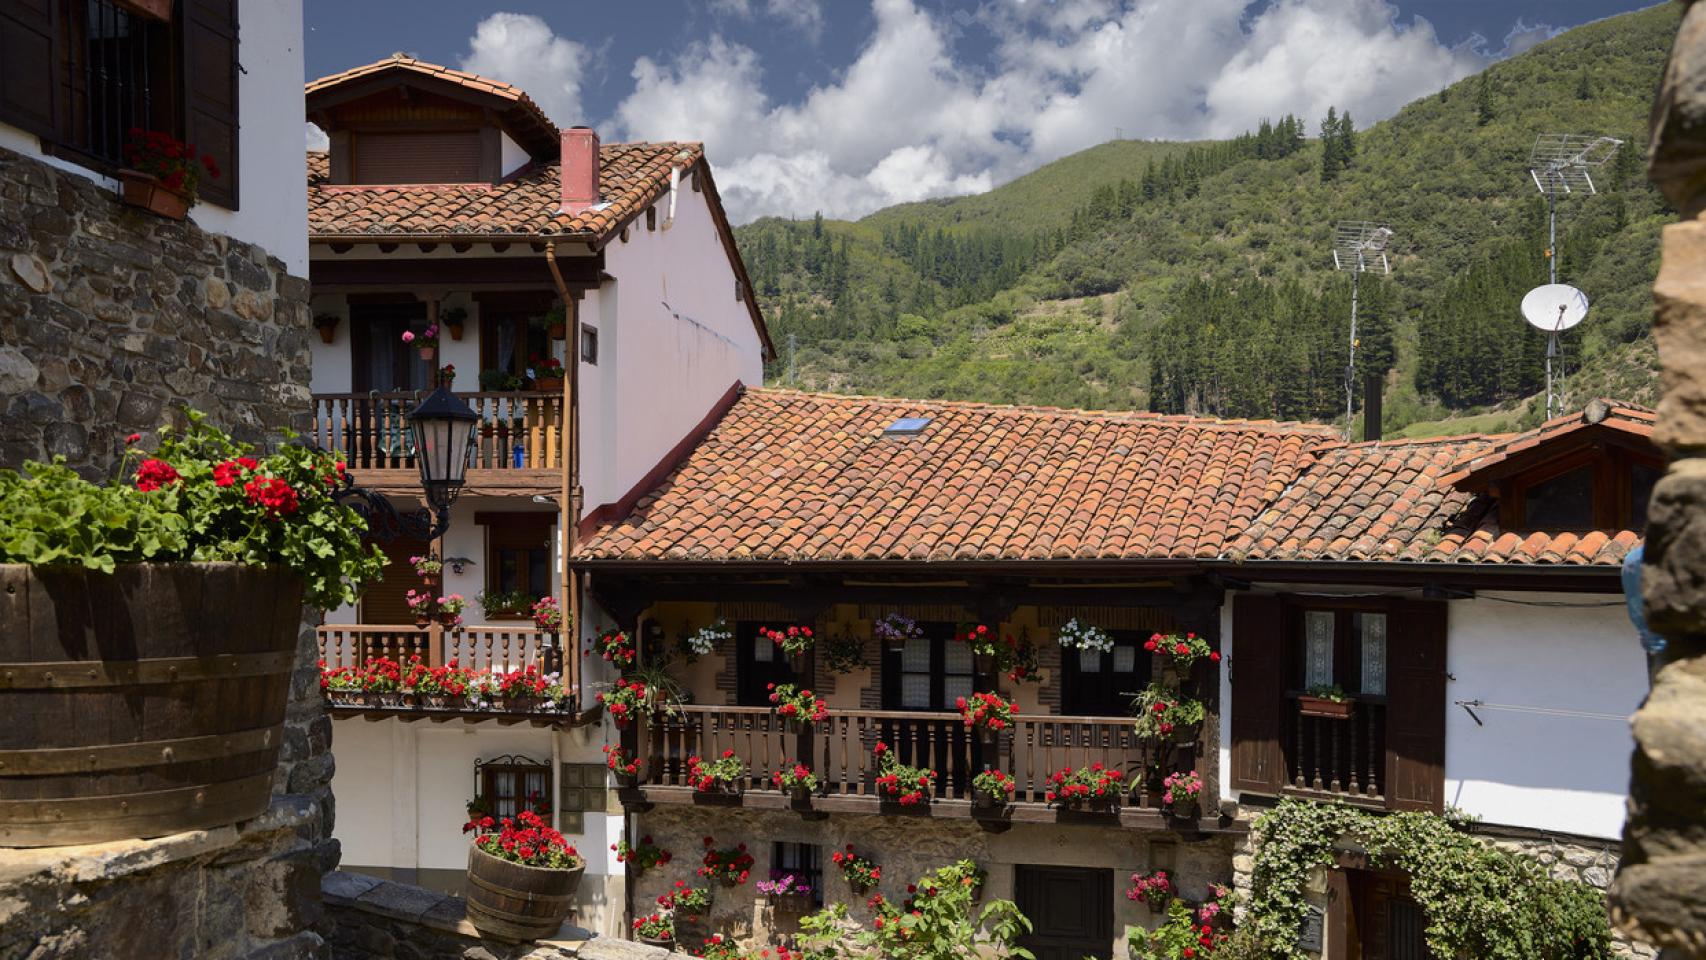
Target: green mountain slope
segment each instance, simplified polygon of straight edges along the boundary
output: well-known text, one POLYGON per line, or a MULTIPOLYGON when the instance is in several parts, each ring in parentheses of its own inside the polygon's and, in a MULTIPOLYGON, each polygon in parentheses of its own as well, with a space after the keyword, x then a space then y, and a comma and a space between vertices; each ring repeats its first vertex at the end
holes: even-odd
MULTIPOLYGON (((1641 175, 1645 119, 1679 13, 1669 4, 1580 27, 1420 101, 1355 136, 1349 165, 1323 178, 1324 144, 1285 124, 1235 142, 1190 145, 1118 141, 1068 157, 983 195, 897 206, 855 222, 759 220, 736 231, 783 354, 771 377, 806 388, 898 395, 1329 420, 1343 416, 1349 278, 1329 270, 1330 231, 1338 219, 1379 219, 1396 230, 1392 276, 1365 281, 1360 371, 1384 383, 1386 429, 1474 415, 1479 426, 1512 427, 1537 419, 1543 343, 1517 314, 1521 293, 1546 279, 1544 205, 1527 172, 1528 149, 1541 132, 1591 132, 1623 138, 1627 146, 1598 176, 1600 195, 1560 202, 1560 279, 1581 286, 1594 302, 1589 320, 1565 343, 1568 403, 1602 392, 1647 401, 1656 390, 1647 326, 1659 227, 1673 217, 1641 175)), ((1313 138, 1321 118, 1305 118, 1313 138)))

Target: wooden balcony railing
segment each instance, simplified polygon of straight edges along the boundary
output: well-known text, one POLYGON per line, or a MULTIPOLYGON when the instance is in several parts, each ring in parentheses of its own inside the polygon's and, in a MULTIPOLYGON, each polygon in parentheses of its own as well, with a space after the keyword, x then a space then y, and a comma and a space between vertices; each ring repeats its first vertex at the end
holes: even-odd
MULTIPOLYGON (((413 440, 406 417, 422 399, 422 393, 313 394, 314 412, 309 439, 322 448, 342 454, 352 470, 415 470, 413 440)), ((539 392, 482 392, 458 394, 480 417, 469 468, 477 470, 549 470, 562 468, 561 434, 563 397, 559 394, 539 392)))
POLYGON ((1288 694, 1288 729, 1285 734, 1289 790, 1308 794, 1327 795, 1356 800, 1383 801, 1386 775, 1386 705, 1383 698, 1357 698, 1349 718, 1329 718, 1304 715, 1297 703, 1298 693, 1288 694))
POLYGON ((903 764, 934 769, 939 775, 934 797, 939 800, 971 800, 971 777, 984 769, 999 768, 1017 777, 1016 803, 1043 804, 1050 773, 1100 762, 1131 777, 1140 770, 1146 752, 1129 719, 1016 715, 1014 726, 991 751, 966 729, 958 714, 881 711, 836 711, 825 721, 796 734, 769 708, 689 705, 674 719, 656 719, 642 731, 645 786, 687 787, 686 767, 689 756, 715 757, 731 749, 748 764, 748 790, 774 790, 770 778, 786 759, 806 761, 824 783, 823 796, 879 798, 874 784, 877 771, 873 749, 879 741, 888 745, 903 764))
POLYGON ((451 630, 435 627, 423 629, 410 625, 322 625, 317 630, 320 656, 328 668, 357 667, 376 657, 387 657, 400 662, 415 654, 434 666, 455 659, 459 666, 485 671, 494 670, 506 672, 530 665, 544 666, 545 634, 531 626, 468 626, 451 630))

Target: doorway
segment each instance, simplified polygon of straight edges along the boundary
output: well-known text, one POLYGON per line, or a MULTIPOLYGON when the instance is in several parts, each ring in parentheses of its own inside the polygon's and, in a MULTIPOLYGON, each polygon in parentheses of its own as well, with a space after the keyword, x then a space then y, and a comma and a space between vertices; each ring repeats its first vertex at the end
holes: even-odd
POLYGON ((1342 870, 1342 883, 1330 884, 1343 890, 1349 901, 1334 929, 1334 941, 1327 955, 1334 960, 1434 960, 1425 943, 1426 919, 1420 905, 1411 895, 1409 878, 1402 873, 1359 869, 1342 870))
POLYGON ((1031 933, 1019 939, 1019 945, 1034 953, 1036 960, 1081 960, 1088 957, 1108 960, 1112 957, 1113 925, 1113 874, 1112 870, 1022 865, 1015 867, 1015 894, 1017 907, 1032 923, 1031 933))

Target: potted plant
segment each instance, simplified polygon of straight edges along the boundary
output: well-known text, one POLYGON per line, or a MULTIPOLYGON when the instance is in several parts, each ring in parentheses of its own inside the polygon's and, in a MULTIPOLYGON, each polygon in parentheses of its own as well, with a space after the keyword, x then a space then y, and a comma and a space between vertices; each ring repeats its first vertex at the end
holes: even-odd
POLYGON ((416 628, 423 630, 430 626, 437 615, 437 606, 435 598, 431 592, 411 589, 406 592, 405 601, 413 616, 416 628))
POLYGON ((797 732, 803 728, 827 719, 829 712, 826 705, 808 689, 799 691, 794 684, 777 684, 771 683, 766 685, 769 692, 768 698, 779 717, 783 719, 790 730, 797 732))
POLYGON ((655 912, 644 917, 636 918, 633 922, 633 928, 636 939, 648 945, 673 951, 675 940, 674 919, 666 912, 655 912))
POLYGON ((956 883, 969 891, 970 899, 973 904, 981 902, 987 879, 987 872, 970 859, 961 859, 950 865, 937 871, 937 878, 946 883, 956 883))
POLYGON ((369 661, 363 675, 363 687, 369 703, 388 708, 401 706, 401 669, 397 662, 387 657, 377 657, 369 661))
POLYGON ((584 858, 533 810, 523 810, 514 818, 503 818, 499 832, 479 832, 470 846, 466 889, 467 919, 479 931, 502 938, 530 940, 553 935, 568 915, 585 866, 584 858))
POLYGON ((123 202, 171 219, 182 220, 195 202, 200 178, 204 175, 217 179, 221 174, 212 156, 198 153, 194 145, 185 143, 162 131, 150 131, 137 127, 131 129, 124 153, 127 166, 119 171, 123 202))
POLYGON ((1350 718, 1354 714, 1355 701, 1336 685, 1317 685, 1312 687, 1298 698, 1299 712, 1304 716, 1341 720, 1350 718))
POLYGON ((539 325, 543 327, 549 337, 553 340, 561 341, 566 338, 566 311, 561 302, 553 305, 547 313, 540 318, 539 325))
POLYGON ((881 867, 867 858, 856 854, 852 844, 848 844, 845 849, 832 854, 832 860, 840 869, 854 895, 864 897, 881 882, 881 867))
POLYGON ((1204 706, 1200 701, 1184 696, 1162 681, 1154 681, 1138 694, 1133 704, 1136 715, 1134 726, 1137 735, 1154 740, 1186 742, 1195 741, 1205 714, 1204 706))
POLYGON ((510 671, 498 678, 497 694, 509 712, 533 712, 553 680, 541 673, 538 667, 530 664, 520 669, 510 671))
POLYGON ((448 331, 453 341, 462 341, 464 328, 468 313, 464 307, 456 306, 442 312, 440 316, 440 320, 448 331))
POLYGON ((334 706, 352 706, 360 704, 363 687, 361 675, 351 667, 345 666, 334 668, 327 668, 325 660, 317 661, 321 671, 320 686, 328 701, 334 706))
POLYGON ((429 325, 422 331, 418 333, 412 330, 404 330, 399 338, 404 344, 417 348, 421 359, 425 361, 434 360, 439 337, 439 329, 437 324, 429 325))
POLYGON ((526 615, 534 599, 524 591, 515 591, 482 591, 476 594, 476 601, 482 608, 488 619, 515 619, 526 615))
POLYGON ((650 704, 647 687, 642 683, 618 678, 610 691, 601 692, 597 698, 607 711, 618 728, 626 728, 637 715, 650 713, 650 704))
POLYGON ((623 630, 609 630, 599 635, 592 643, 592 652, 597 654, 607 661, 612 663, 619 671, 625 673, 634 666, 637 660, 637 651, 633 639, 623 630))
POLYGON ((1143 901, 1152 913, 1164 912, 1176 893, 1173 883, 1166 871, 1156 871, 1149 874, 1134 873, 1130 875, 1130 886, 1125 894, 1128 901, 1143 901))
POLYGON ((1163 802, 1173 815, 1180 819, 1190 819, 1197 816, 1199 809, 1199 798, 1202 788, 1202 781, 1196 770, 1168 774, 1163 781, 1163 802))
POLYGON ((683 636, 680 645, 680 650, 690 663, 699 657, 711 654, 721 644, 732 640, 733 634, 723 619, 719 619, 713 623, 683 636))
POLYGON ((1085 666, 1091 668, 1099 664, 1100 655, 1113 651, 1114 643, 1112 637, 1103 630, 1097 627, 1072 618, 1063 625, 1057 637, 1058 644, 1065 650, 1076 649, 1085 666))
POLYGON ((437 608, 436 617, 440 625, 448 629, 455 629, 460 627, 463 622, 462 613, 466 606, 466 601, 461 595, 452 593, 437 598, 437 608))
POLYGON ((454 364, 444 364, 437 372, 435 376, 435 385, 447 389, 452 389, 457 373, 454 364))
POLYGON ((605 745, 602 750, 606 757, 606 764, 619 786, 626 788, 636 787, 639 782, 640 763, 638 759, 630 756, 624 748, 619 745, 605 745))
POLYGON ((812 627, 792 625, 782 629, 760 628, 758 635, 773 642, 787 659, 790 669, 796 674, 806 673, 808 655, 817 642, 812 627))
POLYGON ((746 764, 728 748, 715 760, 707 761, 696 755, 688 757, 687 779, 699 795, 739 797, 744 794, 747 783, 746 764))
POLYGON ((554 635, 562 631, 564 620, 564 616, 556 598, 552 596, 547 596, 536 600, 531 608, 531 612, 536 628, 548 634, 554 635))
POLYGON ((932 769, 913 767, 900 763, 890 748, 884 742, 877 742, 873 751, 877 762, 878 772, 875 782, 880 799, 909 808, 925 808, 929 804, 937 775, 932 769))
POLYGON ((334 343, 336 330, 341 318, 334 314, 322 314, 315 317, 313 323, 321 338, 323 343, 328 344, 334 343))
POLYGON ((616 853, 618 862, 625 864, 628 870, 637 877, 656 867, 669 864, 673 858, 672 853, 654 843, 653 838, 649 835, 644 835, 637 844, 630 845, 626 839, 621 840, 611 846, 611 850, 616 853))
POLYGON ((886 650, 898 650, 903 648, 910 639, 923 639, 923 631, 914 620, 896 612, 892 612, 874 622, 872 628, 874 636, 880 641, 886 650))
POLYGON ((775 786, 789 796, 795 806, 809 806, 811 796, 817 792, 821 785, 819 778, 806 765, 790 760, 784 759, 780 769, 772 775, 772 781, 775 786))
POLYGON ((966 727, 974 731, 986 749, 994 749, 998 744, 1001 733, 1012 727, 1014 704, 991 692, 974 692, 970 698, 961 697, 956 699, 956 706, 966 727))
POLYGON ((1176 679, 1181 681, 1188 678, 1196 662, 1205 659, 1217 663, 1222 656, 1210 646, 1207 640, 1193 633, 1177 634, 1154 633, 1144 644, 1144 649, 1156 655, 1164 669, 1176 679))
POLYGON ((795 874, 781 871, 772 871, 770 879, 758 882, 757 889, 760 894, 768 898, 776 912, 797 915, 809 913, 815 906, 811 888, 804 878, 795 874))
POLYGON ((1014 642, 1011 636, 1004 638, 983 623, 964 627, 957 632, 956 639, 968 645, 973 653, 974 669, 978 674, 987 676, 995 673, 1004 662, 1009 661, 1014 642))
POLYGON ((538 392, 559 393, 563 390, 564 376, 564 368, 561 361, 551 355, 535 355, 529 359, 529 372, 533 382, 533 388, 538 392))
POLYGON ((1014 777, 996 769, 979 772, 972 780, 972 802, 974 815, 987 815, 1000 813, 1011 800, 1016 790, 1016 781, 1014 777))
POLYGON ((708 917, 714 897, 713 889, 706 887, 693 887, 679 879, 670 891, 660 895, 655 902, 680 923, 698 925, 708 917))
POLYGON ((469 672, 459 666, 457 660, 452 659, 445 664, 435 667, 420 663, 417 656, 404 680, 405 685, 413 690, 420 705, 429 709, 447 709, 466 693, 469 672))
POLYGON ((824 664, 832 674, 847 674, 865 666, 865 657, 864 642, 857 635, 845 632, 838 632, 823 639, 821 646, 824 652, 824 664))
POLYGON ((441 581, 443 564, 436 554, 429 554, 409 557, 409 561, 416 575, 428 586, 435 586, 441 581))
POLYGON ((1077 769, 1065 768, 1051 775, 1046 782, 1045 800, 1048 804, 1071 810, 1086 808, 1104 812, 1117 809, 1120 797, 1124 793, 1125 783, 1123 774, 1097 761, 1077 769))
POLYGON ((719 933, 712 935, 704 940, 700 955, 703 960, 753 960, 747 952, 741 948, 737 942, 719 933))
POLYGON ((745 884, 749 878, 754 859, 743 842, 732 848, 716 849, 714 838, 707 836, 702 838, 704 852, 701 865, 697 870, 698 876, 732 887, 745 884))

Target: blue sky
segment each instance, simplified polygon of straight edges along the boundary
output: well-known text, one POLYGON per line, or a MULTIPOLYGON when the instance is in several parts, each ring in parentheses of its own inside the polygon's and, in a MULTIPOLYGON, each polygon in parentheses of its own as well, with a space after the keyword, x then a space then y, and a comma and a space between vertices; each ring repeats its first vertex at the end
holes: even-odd
POLYGON ((305 0, 307 74, 316 77, 401 51, 524 86, 559 124, 592 123, 605 139, 692 139, 705 141, 730 211, 739 221, 766 214, 858 216, 894 202, 984 190, 1056 158, 1113 137, 1174 139, 1229 136, 1265 117, 1293 111, 1313 122, 1331 104, 1350 108, 1360 124, 1382 119, 1403 105, 1570 26, 1649 5, 1638 0, 990 0, 533 0, 478 4, 445 0, 305 0))

